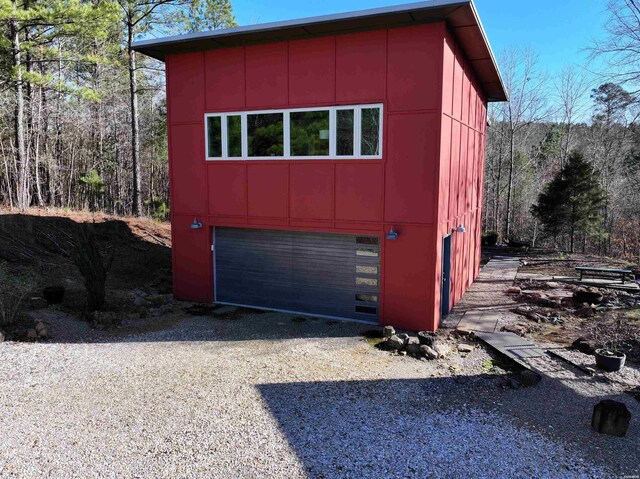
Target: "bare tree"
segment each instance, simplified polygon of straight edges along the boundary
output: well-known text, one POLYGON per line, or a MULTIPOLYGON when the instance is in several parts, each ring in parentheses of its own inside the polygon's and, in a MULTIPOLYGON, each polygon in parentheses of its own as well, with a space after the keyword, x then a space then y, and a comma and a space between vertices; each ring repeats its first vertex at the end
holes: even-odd
POLYGON ((606 58, 609 68, 609 76, 617 82, 640 84, 640 0, 609 0, 607 6, 609 17, 605 27, 609 35, 601 40, 596 40, 591 50, 593 57, 598 56, 606 58))
POLYGON ((501 133, 507 143, 506 152, 507 171, 506 196, 506 208, 503 232, 504 237, 508 239, 511 234, 515 163, 518 139, 529 125, 541 121, 547 117, 549 113, 545 96, 546 76, 539 68, 537 55, 529 48, 516 48, 503 52, 500 62, 503 74, 505 86, 509 96, 509 101, 498 105, 496 117, 506 126, 501 133))
POLYGON ((563 135, 561 139, 561 160, 560 169, 564 166, 569 152, 575 145, 574 125, 583 113, 586 106, 584 100, 588 92, 589 87, 585 77, 581 70, 573 65, 568 65, 563 68, 558 79, 554 83, 556 96, 555 101, 559 104, 558 118, 562 129, 563 135))

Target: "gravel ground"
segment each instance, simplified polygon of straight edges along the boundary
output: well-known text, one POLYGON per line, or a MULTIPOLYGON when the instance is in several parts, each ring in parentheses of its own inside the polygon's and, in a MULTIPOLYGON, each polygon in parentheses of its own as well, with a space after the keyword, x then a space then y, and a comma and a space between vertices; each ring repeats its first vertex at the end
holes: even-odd
POLYGON ((478 347, 464 358, 456 354, 446 361, 421 361, 376 350, 358 336, 364 326, 323 320, 292 321, 292 316, 270 313, 245 315, 237 320, 179 316, 163 323, 163 329, 125 335, 87 330, 84 324, 69 319, 49 317, 55 336, 49 343, 0 343, 0 477, 16 478, 400 478, 521 477, 556 478, 611 477, 636 473, 639 443, 638 408, 633 409, 632 427, 627 438, 610 438, 589 431, 590 409, 575 413, 576 405, 595 404, 597 397, 579 398, 576 391, 549 379, 530 389, 503 389, 504 377, 487 368, 488 353, 478 347), (552 394, 553 412, 544 401, 548 394, 552 394), (562 407, 575 411, 567 422, 562 407))

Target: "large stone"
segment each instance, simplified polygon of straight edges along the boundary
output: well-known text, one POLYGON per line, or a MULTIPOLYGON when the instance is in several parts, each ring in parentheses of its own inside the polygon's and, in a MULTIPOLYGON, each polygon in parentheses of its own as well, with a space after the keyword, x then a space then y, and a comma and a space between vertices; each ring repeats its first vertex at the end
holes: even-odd
POLYGON ((5 341, 6 337, 4 331, 0 330, 0 343, 5 341))
POLYGON ((49 337, 50 333, 49 328, 47 324, 41 321, 38 321, 35 326, 35 329, 39 338, 45 338, 49 337))
POLYGON ((593 355, 597 348, 595 342, 589 340, 583 337, 580 337, 573 342, 571 348, 579 351, 585 354, 593 355))
POLYGON ((406 343, 406 342, 404 338, 400 338, 399 335, 392 335, 391 337, 387 338, 386 343, 387 348, 393 350, 397 350, 397 351, 401 350, 405 347, 406 343))
POLYGON ((434 350, 434 349, 427 345, 420 345, 419 348, 421 355, 428 359, 437 359, 438 357, 438 352, 434 350))
POLYGON ((34 340, 38 338, 38 335, 36 330, 34 329, 28 329, 26 332, 26 336, 27 340, 34 340))
POLYGON ((589 318, 594 316, 595 315, 595 311, 594 310, 589 304, 585 302, 576 310, 576 314, 581 317, 585 318, 589 318))
POLYGON ((417 333, 420 344, 430 346, 432 346, 437 337, 436 333, 427 331, 421 331, 417 333))
POLYGON ((519 373, 518 378, 521 384, 526 387, 534 386, 540 382, 542 378, 541 375, 532 371, 525 369, 519 373))
POLYGON ((473 351, 474 350, 474 346, 469 344, 461 343, 457 346, 458 351, 462 353, 469 353, 473 351))
POLYGON ((384 338, 388 338, 392 336, 396 333, 394 327, 390 326, 384 326, 382 332, 382 334, 384 338))
POLYGON ((595 288, 590 288, 589 290, 585 289, 579 289, 573 292, 573 296, 574 300, 578 303, 598 304, 602 302, 603 298, 603 294, 595 288))
POLYGON ((598 432, 604 434, 622 437, 626 435, 631 417, 631 414, 626 405, 622 402, 611 400, 601 400, 594 408, 592 418, 592 428, 598 432))
POLYGON ((36 296, 29 298, 29 308, 35 310, 46 308, 48 305, 47 301, 42 297, 36 296))
POLYGON ((421 352, 420 348, 421 346, 416 338, 411 338, 407 345, 405 347, 405 351, 406 349, 407 353, 413 356, 417 357, 421 356, 421 352))
POLYGON ((552 282, 547 282, 546 285, 549 288, 554 289, 561 288, 562 285, 560 283, 551 281, 552 282))
POLYGON ((520 294, 521 292, 521 288, 516 286, 511 286, 505 290, 505 293, 510 294, 520 294))
POLYGON ((443 342, 439 341, 435 343, 434 343, 432 347, 437 353, 439 358, 444 358, 451 353, 451 347, 447 344, 443 342))

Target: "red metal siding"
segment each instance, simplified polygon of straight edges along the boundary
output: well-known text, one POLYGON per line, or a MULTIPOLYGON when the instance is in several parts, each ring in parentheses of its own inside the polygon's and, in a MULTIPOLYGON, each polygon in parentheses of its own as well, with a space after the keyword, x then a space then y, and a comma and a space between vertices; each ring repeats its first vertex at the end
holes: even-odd
POLYGON ((464 225, 466 233, 453 232, 452 250, 451 307, 457 303, 479 272, 481 232, 480 228, 482 183, 484 171, 484 153, 486 126, 486 101, 480 92, 476 79, 462 52, 458 49, 454 38, 447 32, 444 39, 443 79, 444 83, 443 92, 441 142, 439 167, 438 226, 438 236, 435 243, 437 267, 435 273, 435 299, 433 303, 434 316, 439 317, 440 306, 441 262, 441 239, 459 225, 464 225))
POLYGON ((305 106, 321 103, 335 103, 335 75, 336 71, 335 64, 335 37, 326 37, 317 39, 293 41, 289 43, 289 104, 305 106))
POLYGON ((381 236, 381 321, 410 329, 436 329, 439 318, 440 243, 442 235, 455 224, 464 223, 469 233, 455 238, 454 302, 477 271, 478 251, 476 238, 478 220, 484 140, 484 100, 478 97, 474 78, 463 67, 464 61, 442 23, 390 29, 171 56, 167 59, 173 248, 175 295, 182 299, 213 300, 212 257, 210 247, 212 225, 373 234, 381 236), (377 160, 205 161, 203 113, 375 102, 384 103, 383 159, 377 160), (387 241, 384 236, 392 225, 400 235, 399 240, 387 241), (206 225, 201 231, 188 228, 195 216, 206 225))
POLYGON ((341 103, 353 103, 378 101, 385 98, 386 85, 387 30, 375 31, 336 36, 336 102, 341 103))
MULTIPOLYGON (((263 45, 250 46, 245 48, 246 76, 246 107, 250 109, 265 108, 270 108, 287 105, 288 101, 288 42, 282 42, 263 45)), ((242 109, 239 104, 237 109, 242 109)))

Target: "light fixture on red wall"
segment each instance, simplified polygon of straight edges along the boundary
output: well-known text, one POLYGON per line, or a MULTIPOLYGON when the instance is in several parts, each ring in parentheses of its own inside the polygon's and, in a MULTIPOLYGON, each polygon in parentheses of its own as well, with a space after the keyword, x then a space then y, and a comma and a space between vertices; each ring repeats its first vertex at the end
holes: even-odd
POLYGON ((194 219, 190 226, 192 230, 193 229, 201 229, 203 225, 202 224, 197 218, 194 218, 194 219))
POLYGON ((452 233, 456 233, 454 232, 460 233, 464 233, 466 232, 466 228, 461 224, 457 227, 452 229, 452 233))
POLYGON ((395 240, 397 239, 399 235, 398 234, 394 229, 392 226, 390 230, 388 233, 387 232, 386 239, 391 240, 395 240))

